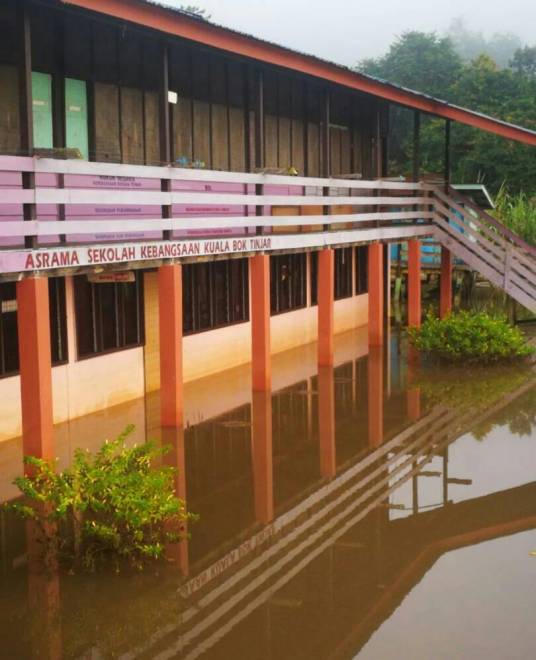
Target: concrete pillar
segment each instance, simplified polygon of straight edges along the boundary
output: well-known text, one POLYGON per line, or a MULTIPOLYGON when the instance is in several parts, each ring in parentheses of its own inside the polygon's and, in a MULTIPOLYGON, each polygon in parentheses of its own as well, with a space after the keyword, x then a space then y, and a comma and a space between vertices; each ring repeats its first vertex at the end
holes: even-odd
POLYGON ((161 425, 165 427, 181 427, 183 423, 183 381, 182 348, 183 327, 182 322, 182 266, 178 264, 160 266, 158 274, 159 317, 160 369, 161 425))
POLYGON ((443 318, 449 314, 452 310, 452 254, 446 247, 441 247, 441 262, 440 285, 440 318, 443 318))
POLYGON ((252 446, 251 444, 254 485, 254 493, 255 515, 257 522, 268 523, 272 521, 274 516, 273 489, 273 461, 272 438, 272 391, 252 392, 252 446))
POLYGON ((328 366, 333 364, 334 311, 334 253, 333 249, 324 249, 318 252, 318 281, 317 285, 318 297, 318 364, 322 366, 328 366))
POLYGON ((384 277, 383 262, 383 246, 380 242, 369 245, 368 252, 368 288, 369 322, 368 326, 369 332, 369 346, 382 346, 384 338, 384 288, 383 281, 384 277))
POLYGON ((252 346, 252 387, 254 391, 271 391, 270 325, 270 256, 258 254, 249 259, 250 273, 250 292, 251 314, 252 346))
POLYGON ((373 346, 369 348, 368 363, 368 429, 369 447, 374 448, 379 447, 383 441, 383 420, 384 386, 384 361, 383 348, 373 346))
POLYGON ((320 462, 320 470, 322 476, 330 479, 336 476, 336 444, 335 421, 335 407, 334 374, 332 366, 319 366, 318 377, 318 411, 320 462))
POLYGON ((23 450, 24 455, 29 455, 48 460, 54 459, 51 350, 48 279, 43 277, 33 277, 17 282, 18 331, 21 395, 23 450))
POLYGON ((420 327, 421 323, 421 248, 420 241, 411 239, 408 243, 408 327, 420 327))

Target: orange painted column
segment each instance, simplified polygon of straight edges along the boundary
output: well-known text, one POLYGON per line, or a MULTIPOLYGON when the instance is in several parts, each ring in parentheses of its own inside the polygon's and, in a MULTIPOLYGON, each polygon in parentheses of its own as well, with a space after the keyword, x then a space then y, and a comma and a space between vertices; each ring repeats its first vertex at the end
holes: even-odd
POLYGON ((368 326, 370 346, 382 346, 384 339, 384 289, 383 246, 380 242, 369 245, 368 252, 368 291, 369 321, 368 326))
POLYGON ((370 347, 368 358, 368 432, 369 446, 375 448, 381 445, 383 441, 384 426, 383 421, 384 395, 384 356, 382 347, 370 347))
POLYGON ((446 247, 441 247, 441 262, 440 285, 440 318, 443 318, 449 314, 452 310, 452 254, 446 247))
MULTIPOLYGON (((175 495, 187 504, 186 469, 184 427, 178 427, 174 428, 162 428, 162 447, 170 446, 170 450, 164 456, 164 463, 168 466, 172 467, 176 470, 174 482, 174 487, 175 495)), ((166 549, 166 554, 169 560, 171 560, 183 576, 189 575, 189 549, 187 536, 188 530, 187 522, 182 524, 180 532, 184 538, 175 543, 169 543, 166 549)))
POLYGON ((41 277, 23 279, 17 283, 18 329, 18 340, 19 346, 23 447, 24 454, 52 461, 54 457, 52 382, 48 279, 41 277))
POLYGON ((274 516, 273 485, 272 423, 272 395, 270 391, 252 393, 252 460, 254 484, 254 499, 256 520, 261 523, 268 523, 272 521, 274 516))
POLYGON ((336 447, 335 414, 334 372, 332 366, 319 366, 318 375, 318 411, 320 462, 320 469, 322 477, 333 478, 336 474, 336 447))
POLYGON ((183 331, 182 318, 182 266, 178 264, 160 266, 158 273, 160 365, 161 426, 166 427, 180 427, 183 423, 183 389, 182 344, 183 331))
POLYGON ((271 391, 270 324, 270 266, 269 255, 259 255, 251 256, 249 261, 250 271, 251 328, 252 332, 252 387, 254 391, 271 391))
POLYGON ((408 327, 420 327, 421 323, 421 248, 420 241, 416 240, 408 241, 408 327))
POLYGON ((334 328, 334 251, 331 249, 324 249, 318 252, 318 281, 317 285, 318 297, 318 364, 322 366, 333 365, 334 328))

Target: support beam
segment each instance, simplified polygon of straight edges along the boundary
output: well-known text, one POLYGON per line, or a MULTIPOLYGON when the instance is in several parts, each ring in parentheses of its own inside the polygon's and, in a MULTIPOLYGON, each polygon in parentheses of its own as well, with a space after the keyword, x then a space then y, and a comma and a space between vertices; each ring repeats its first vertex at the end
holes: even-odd
POLYGON ((251 445, 254 484, 254 493, 255 515, 257 522, 265 524, 271 522, 274 516, 273 469, 272 436, 272 391, 252 392, 252 447, 251 445))
POLYGON ((171 160, 170 112, 169 111, 169 48, 166 42, 162 41, 160 44, 160 73, 159 96, 159 135, 160 159, 163 164, 168 164, 171 160))
POLYGON ((408 243, 408 327, 420 327, 421 323, 421 245, 419 240, 410 240, 408 243))
POLYGON ((413 153, 412 176, 414 182, 419 181, 420 177, 421 158, 420 147, 420 138, 421 118, 419 110, 415 110, 414 113, 413 138, 413 153))
POLYGON ((377 346, 371 346, 369 350, 368 361, 368 433, 369 447, 374 448, 379 447, 383 441, 383 433, 384 429, 383 418, 384 386, 384 360, 383 347, 377 346))
POLYGON ((254 167, 259 170, 265 166, 264 123, 264 80, 263 71, 258 67, 254 72, 254 126, 254 167))
POLYGON ((18 331, 21 395, 23 450, 24 455, 29 455, 48 460, 54 459, 52 377, 48 278, 36 277, 23 280, 17 283, 18 331))
POLYGON ((249 258, 250 272, 250 289, 252 344, 252 387, 254 391, 271 391, 270 324, 270 259, 268 255, 259 254, 249 258))
POLYGON ((452 310, 452 273, 453 269, 452 258, 452 253, 446 248, 442 246, 441 249, 441 262, 440 285, 440 318, 443 318, 449 314, 452 310))
POLYGON ((334 249, 324 249, 318 252, 318 271, 317 275, 318 307, 317 311, 318 315, 318 364, 322 366, 333 365, 334 310, 334 249))
POLYGON ((160 355, 160 370, 161 426, 166 427, 181 427, 183 423, 183 389, 182 344, 183 331, 182 318, 182 266, 178 264, 160 266, 158 273, 159 319, 160 355))
POLYGON ((451 120, 447 119, 445 123, 445 148, 444 165, 445 169, 444 173, 445 187, 445 193, 448 194, 450 185, 451 175, 451 120))
POLYGON ((330 479, 335 477, 336 473, 336 445, 335 422, 335 405, 334 374, 332 366, 320 366, 318 372, 318 414, 319 436, 320 464, 321 476, 330 479))
POLYGON ((19 102, 20 120, 21 150, 24 155, 32 155, 34 146, 33 123, 32 88, 32 81, 31 34, 30 19, 27 6, 25 0, 19 0, 16 7, 17 15, 17 42, 19 46, 18 60, 19 82, 19 102))
POLYGON ((384 277, 383 262, 383 245, 380 243, 370 244, 368 250, 368 295, 369 317, 369 346, 382 346, 384 337, 384 288, 383 281, 384 277))

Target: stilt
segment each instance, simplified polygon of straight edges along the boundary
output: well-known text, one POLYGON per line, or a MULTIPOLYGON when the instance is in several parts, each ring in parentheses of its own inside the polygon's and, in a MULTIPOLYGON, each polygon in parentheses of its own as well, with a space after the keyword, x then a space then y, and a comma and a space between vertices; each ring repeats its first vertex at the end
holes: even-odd
POLYGON ((383 245, 379 243, 369 245, 368 260, 368 294, 369 316, 369 346, 382 346, 384 338, 384 291, 383 280, 384 276, 383 263, 383 245))
POLYGON ((334 311, 334 251, 331 249, 325 249, 318 252, 318 364, 321 366, 328 366, 333 364, 334 311))
POLYGON ((273 469, 272 446, 272 395, 270 391, 252 393, 252 458, 254 485, 255 515, 257 522, 268 523, 272 521, 274 513, 273 494, 273 469))
POLYGON ((440 286, 440 318, 443 318, 449 314, 452 310, 452 254, 446 247, 441 247, 441 263, 440 286))
POLYGON ((20 366, 23 454, 50 460, 54 459, 52 380, 48 278, 36 277, 22 280, 17 285, 18 325, 18 334, 20 366))
POLYGON ((181 427, 183 423, 183 383, 182 360, 182 338, 183 334, 182 319, 182 266, 178 264, 160 266, 158 276, 159 304, 160 365, 161 426, 166 427, 181 427))
POLYGON ((408 327, 419 327, 421 324, 421 248, 420 241, 416 240, 408 241, 408 327))
POLYGON ((383 441, 383 411, 384 389, 384 370, 383 347, 371 347, 369 351, 368 360, 368 425, 369 447, 374 448, 379 447, 383 441))
POLYGON ((320 366, 318 373, 318 412, 320 455, 320 468, 322 476, 330 479, 336 476, 336 455, 335 432, 335 407, 334 374, 332 366, 320 366))
POLYGON ((252 387, 254 391, 271 391, 270 327, 270 264, 268 255, 256 255, 250 258, 250 288, 252 343, 252 387))

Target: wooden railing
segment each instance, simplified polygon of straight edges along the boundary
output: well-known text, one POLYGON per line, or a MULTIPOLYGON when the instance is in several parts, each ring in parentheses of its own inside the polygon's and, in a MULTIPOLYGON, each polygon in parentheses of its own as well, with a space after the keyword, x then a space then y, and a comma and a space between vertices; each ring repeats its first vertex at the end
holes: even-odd
POLYGON ((176 258, 194 258, 339 246, 378 241, 397 242, 412 238, 430 236, 532 311, 536 311, 536 250, 457 193, 449 194, 426 183, 395 180, 368 180, 316 178, 214 171, 35 158, 0 157, 0 274, 92 267, 122 267, 137 262, 156 262, 176 258))

